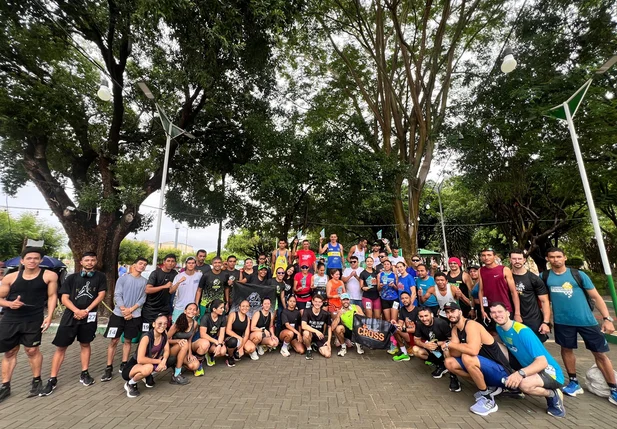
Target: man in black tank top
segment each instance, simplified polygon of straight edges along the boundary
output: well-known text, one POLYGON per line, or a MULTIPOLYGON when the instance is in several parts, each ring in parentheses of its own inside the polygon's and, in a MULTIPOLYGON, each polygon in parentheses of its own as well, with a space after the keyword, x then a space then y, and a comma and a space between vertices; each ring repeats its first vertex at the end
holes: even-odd
MULTIPOLYGON (((479 390, 474 396, 476 403, 469 410, 479 415, 485 416, 498 410, 494 397, 503 391, 502 378, 507 378, 512 371, 507 359, 490 333, 480 324, 463 316, 460 306, 455 302, 450 302, 443 307, 452 326, 452 333, 451 340, 445 344, 444 351, 447 356, 445 364, 449 371, 454 374, 472 379, 479 390)), ((459 384, 457 392, 461 390, 459 384)))
POLYGON ((0 353, 4 353, 2 366, 9 369, 3 375, 2 384, 0 388, 0 403, 10 395, 10 382, 16 363, 17 354, 21 344, 25 349, 33 374, 33 379, 29 397, 38 396, 42 389, 41 374, 41 369, 43 357, 39 349, 43 332, 47 330, 51 323, 57 300, 58 276, 52 271, 41 269, 39 265, 44 255, 41 248, 26 248, 22 253, 20 270, 4 277, 0 286, 0 307, 4 307, 4 316, 0 322, 0 353), (47 302, 47 317, 43 314, 47 302))
MULTIPOLYGON (((473 288, 473 283, 469 274, 461 270, 461 262, 459 258, 455 257, 451 257, 448 261, 449 269, 446 278, 449 284, 458 288, 464 296, 470 299, 471 291, 473 288)), ((472 307, 462 300, 460 300, 459 303, 464 317, 468 319, 472 307)))

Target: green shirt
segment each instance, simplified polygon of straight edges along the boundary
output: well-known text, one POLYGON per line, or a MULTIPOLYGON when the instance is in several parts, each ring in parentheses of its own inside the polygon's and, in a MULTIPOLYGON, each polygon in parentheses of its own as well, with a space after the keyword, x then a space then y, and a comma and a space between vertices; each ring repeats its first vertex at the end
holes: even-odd
MULTIPOLYGON (((351 304, 348 309, 347 311, 341 312, 340 317, 341 321, 345 327, 349 329, 349 330, 353 330, 353 319, 359 308, 357 305, 351 304)), ((343 310, 342 308, 341 311, 343 310)))

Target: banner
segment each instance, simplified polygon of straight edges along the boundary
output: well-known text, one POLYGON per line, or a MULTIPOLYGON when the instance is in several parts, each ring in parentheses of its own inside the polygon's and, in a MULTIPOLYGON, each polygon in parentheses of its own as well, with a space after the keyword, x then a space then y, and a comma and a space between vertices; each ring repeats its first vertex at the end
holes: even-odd
POLYGON ((253 314, 261 309, 263 299, 268 296, 271 300, 272 304, 271 312, 274 311, 276 300, 276 285, 261 285, 245 283, 234 282, 231 293, 232 297, 232 301, 230 307, 230 312, 238 311, 240 303, 244 300, 248 301, 250 305, 248 316, 251 318, 253 314))
POLYGON ((387 349, 390 340, 390 337, 396 328, 389 322, 380 319, 376 319, 354 315, 352 340, 355 342, 372 349, 387 349))

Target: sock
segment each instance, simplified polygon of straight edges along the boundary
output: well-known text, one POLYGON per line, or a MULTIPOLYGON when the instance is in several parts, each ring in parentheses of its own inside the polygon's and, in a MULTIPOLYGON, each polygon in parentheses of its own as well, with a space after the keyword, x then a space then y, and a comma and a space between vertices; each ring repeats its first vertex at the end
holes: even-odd
POLYGON ((568 374, 570 381, 574 381, 574 382, 578 383, 578 381, 576 373, 573 374, 569 373, 568 374))
POLYGON ((175 368, 174 371, 174 376, 176 377, 180 375, 181 373, 181 368, 175 368))
POLYGON ((50 377, 49 381, 53 383, 51 384, 57 384, 57 377, 50 377))
MULTIPOLYGON (((123 361, 122 360, 121 365, 123 365, 127 364, 127 361, 123 361)), ((111 365, 110 366, 111 368, 111 365)))
POLYGON ((131 379, 128 381, 129 385, 133 385, 138 383, 133 379, 131 379))
POLYGON ((41 378, 42 377, 38 376, 33 378, 33 382, 41 382, 41 378))
POLYGON ((609 383, 607 383, 607 384, 611 391, 612 390, 617 390, 617 384, 609 383))
POLYGON ((113 369, 113 365, 107 365, 106 369, 113 369))
POLYGON ((555 397, 556 395, 555 390, 548 390, 549 394, 548 397, 551 398, 555 397))
POLYGON ((392 346, 396 347, 397 346, 397 342, 394 336, 391 336, 390 339, 392 346))
POLYGON ((407 350, 405 346, 402 346, 401 345, 400 350, 403 354, 407 354, 407 350))
POLYGON ((84 370, 82 370, 81 374, 82 376, 88 374, 88 369, 84 370))
POLYGON ((10 388, 10 381, 6 382, 3 382, 2 385, 3 387, 10 388))

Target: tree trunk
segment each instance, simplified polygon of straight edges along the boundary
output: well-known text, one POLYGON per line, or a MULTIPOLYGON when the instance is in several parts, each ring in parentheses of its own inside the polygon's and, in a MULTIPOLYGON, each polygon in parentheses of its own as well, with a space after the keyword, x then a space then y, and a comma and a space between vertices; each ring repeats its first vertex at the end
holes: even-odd
POLYGON ((417 236, 418 228, 417 215, 419 207, 419 195, 412 194, 410 200, 410 214, 409 219, 406 214, 401 196, 402 188, 402 177, 396 177, 394 185, 394 191, 393 208, 396 227, 400 240, 400 245, 403 251, 403 255, 408 265, 411 263, 411 258, 417 251, 417 236))

